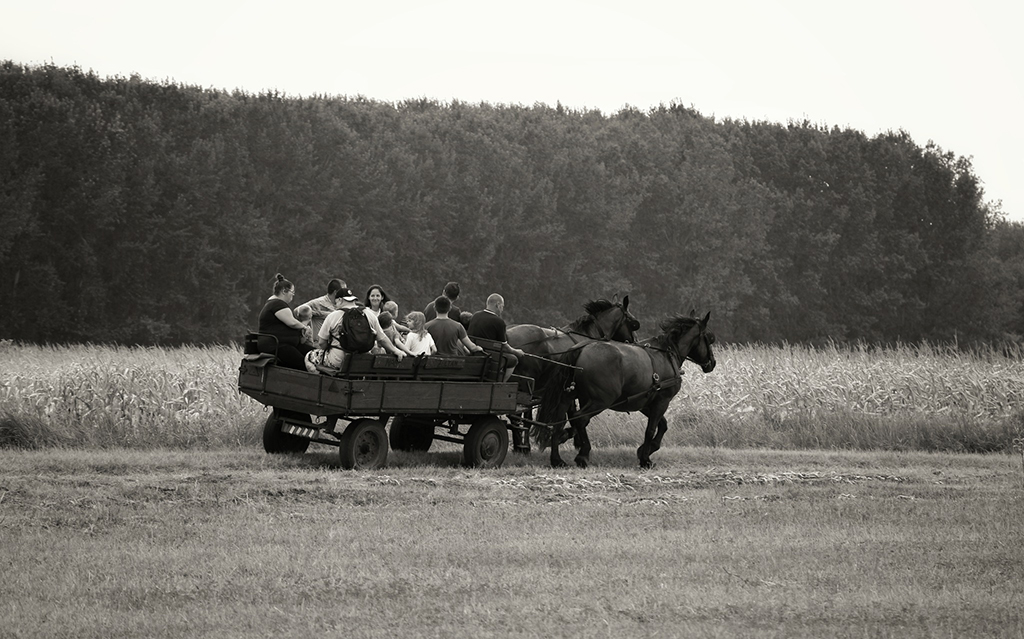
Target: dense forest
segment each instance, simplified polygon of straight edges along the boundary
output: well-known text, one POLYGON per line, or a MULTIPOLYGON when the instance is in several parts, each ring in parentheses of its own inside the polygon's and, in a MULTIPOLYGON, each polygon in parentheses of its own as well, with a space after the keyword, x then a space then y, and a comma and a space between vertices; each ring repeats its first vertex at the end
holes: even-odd
POLYGON ((201 343, 236 341, 254 321, 278 271, 297 284, 296 303, 321 295, 330 277, 341 277, 360 294, 376 282, 407 310, 422 308, 450 279, 462 283, 461 306, 475 311, 492 291, 506 296, 508 321, 558 325, 578 316, 586 300, 627 294, 647 336, 666 314, 710 309, 718 338, 733 342, 1019 341, 1024 333, 1024 224, 1007 222, 985 196, 969 160, 930 143, 922 147, 901 131, 870 137, 859 131, 806 122, 775 123, 715 119, 678 104, 608 114, 539 104, 528 106, 411 100, 396 104, 359 97, 291 97, 270 92, 257 95, 127 78, 102 78, 80 69, 3 63, 0 73, 0 337, 32 342, 201 343))

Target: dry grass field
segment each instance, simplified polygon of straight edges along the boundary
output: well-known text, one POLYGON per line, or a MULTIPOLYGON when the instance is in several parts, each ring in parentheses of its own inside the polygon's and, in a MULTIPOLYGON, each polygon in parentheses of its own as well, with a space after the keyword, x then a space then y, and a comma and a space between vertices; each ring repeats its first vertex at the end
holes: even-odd
MULTIPOLYGON (((1024 434, 1024 354, 991 351, 974 353, 924 345, 877 349, 838 347, 815 349, 803 347, 717 346, 718 369, 707 376, 688 363, 682 389, 670 408, 666 445, 744 448, 807 449, 918 450, 969 452, 1011 451, 1013 439, 1024 434)), ((266 417, 264 407, 235 390, 240 351, 233 347, 193 348, 117 348, 98 346, 51 347, 0 345, 0 446, 39 447, 215 448, 258 445, 260 426, 266 417)), ((590 429, 597 463, 601 447, 640 443, 644 426, 643 416, 608 413, 595 419, 590 429)))
POLYGON ((142 349, 0 346, 0 637, 690 637, 1024 637, 1024 456, 1024 360, 1018 355, 903 346, 890 349, 727 347, 718 349, 719 368, 708 376, 688 366, 683 389, 669 413, 670 431, 651 471, 637 470, 635 453, 642 427, 641 415, 604 415, 591 426, 595 448, 590 469, 551 470, 544 452, 510 456, 498 471, 463 470, 457 446, 442 443, 428 454, 391 453, 388 468, 372 472, 342 472, 335 449, 315 444, 305 456, 267 456, 258 443, 264 408, 236 391, 237 348, 142 349))

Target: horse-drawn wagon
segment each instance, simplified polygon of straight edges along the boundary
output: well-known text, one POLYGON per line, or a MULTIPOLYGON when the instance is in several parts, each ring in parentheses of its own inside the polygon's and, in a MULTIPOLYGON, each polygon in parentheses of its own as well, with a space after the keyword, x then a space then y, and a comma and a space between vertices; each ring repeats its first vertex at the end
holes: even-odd
POLYGON ((485 354, 460 357, 407 357, 401 360, 391 355, 362 354, 350 355, 341 369, 312 373, 279 366, 274 355, 259 352, 256 333, 247 335, 238 378, 238 390, 272 409, 263 429, 263 446, 268 453, 304 453, 311 441, 339 447, 342 468, 373 469, 385 465, 389 447, 398 450, 427 451, 435 439, 463 445, 463 464, 475 467, 500 467, 506 456, 511 432, 516 451, 529 452, 529 427, 502 419, 523 409, 517 405, 519 380, 505 382, 504 360, 498 355, 501 347, 477 342, 485 348, 485 354))
POLYGON ((710 312, 699 320, 694 313, 667 318, 661 325, 662 334, 636 343, 633 334, 640 324, 627 310, 628 297, 621 303, 598 300, 587 305, 587 315, 561 329, 522 325, 509 328, 509 341, 527 356, 515 370, 537 376, 515 375, 505 382, 504 344, 473 338, 485 350, 484 356, 403 358, 371 354, 349 355, 342 369, 310 373, 275 365, 275 356, 259 352, 256 334, 247 335, 245 355, 239 370, 239 390, 273 409, 264 426, 263 443, 268 453, 305 452, 311 441, 339 447, 342 467, 372 469, 385 465, 389 446, 395 450, 427 451, 435 439, 463 444, 463 464, 475 467, 500 467, 506 456, 511 433, 515 451, 530 452, 530 427, 549 428, 552 466, 563 466, 558 450, 566 420, 570 421, 579 453, 575 462, 582 467, 589 463, 590 445, 585 428, 592 417, 605 410, 640 411, 649 418, 644 441, 637 451, 640 466, 651 467, 650 454, 658 450, 667 427, 664 412, 679 389, 682 363, 693 360, 706 374, 714 370, 713 335, 707 328, 710 312), (541 421, 532 420, 532 410, 542 405, 541 421), (349 423, 339 432, 338 423, 343 420, 349 423))

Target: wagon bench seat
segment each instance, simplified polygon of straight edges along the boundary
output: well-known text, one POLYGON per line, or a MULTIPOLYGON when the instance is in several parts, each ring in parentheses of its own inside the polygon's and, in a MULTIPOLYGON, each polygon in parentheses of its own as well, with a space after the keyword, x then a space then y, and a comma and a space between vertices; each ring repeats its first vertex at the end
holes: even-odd
POLYGON ((499 381, 503 375, 499 361, 480 356, 456 357, 431 356, 427 357, 406 357, 401 360, 391 355, 355 354, 348 357, 341 368, 318 367, 320 373, 330 376, 351 379, 405 379, 499 381))

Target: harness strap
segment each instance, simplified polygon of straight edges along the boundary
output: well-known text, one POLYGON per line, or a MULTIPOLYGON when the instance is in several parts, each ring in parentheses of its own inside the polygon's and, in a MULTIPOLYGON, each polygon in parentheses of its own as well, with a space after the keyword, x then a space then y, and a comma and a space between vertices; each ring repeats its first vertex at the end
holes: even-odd
MULTIPOLYGON (((679 374, 674 376, 667 382, 663 383, 657 371, 652 373, 652 384, 646 393, 649 399, 652 398, 664 389, 668 389, 681 384, 681 378, 684 372, 679 369, 679 374)), ((675 370, 681 368, 681 362, 678 368, 676 362, 677 357, 674 350, 668 350, 655 347, 647 343, 641 344, 651 360, 652 370, 657 366, 653 355, 650 351, 654 350, 667 353, 669 358, 671 367, 675 370)))

